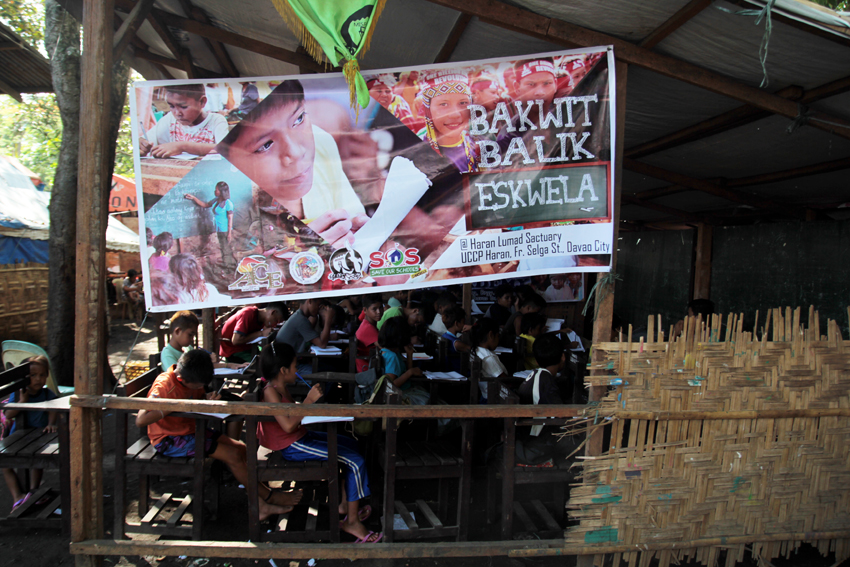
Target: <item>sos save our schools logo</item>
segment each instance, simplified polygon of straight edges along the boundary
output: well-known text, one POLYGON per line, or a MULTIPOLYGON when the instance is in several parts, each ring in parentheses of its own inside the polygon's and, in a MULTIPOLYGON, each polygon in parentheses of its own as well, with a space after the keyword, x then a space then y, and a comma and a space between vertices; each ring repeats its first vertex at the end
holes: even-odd
POLYGON ((391 276, 407 274, 414 276, 422 272, 421 259, 417 248, 404 248, 397 247, 385 252, 374 252, 370 254, 369 261, 370 273, 371 277, 391 276))

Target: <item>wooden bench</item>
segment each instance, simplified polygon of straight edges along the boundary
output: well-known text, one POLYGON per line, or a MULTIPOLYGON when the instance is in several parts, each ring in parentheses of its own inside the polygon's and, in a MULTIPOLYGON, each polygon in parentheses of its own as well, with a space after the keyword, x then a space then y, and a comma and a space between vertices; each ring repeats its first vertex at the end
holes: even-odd
MULTIPOLYGON (((168 458, 157 453, 151 444, 144 427, 139 439, 128 447, 128 419, 137 412, 130 410, 116 410, 114 525, 114 540, 125 539, 126 532, 164 535, 186 539, 190 537, 195 540, 201 540, 205 513, 203 507, 205 490, 204 477, 205 467, 212 464, 214 460, 205 456, 205 423, 208 418, 199 415, 196 421, 196 456, 168 458), (165 493, 151 505, 149 491, 151 478, 159 476, 192 477, 193 486, 192 493, 182 498, 175 497, 173 493, 165 493), (139 474, 139 524, 126 522, 126 490, 127 476, 132 473, 139 474), (182 519, 191 507, 192 522, 182 519), (165 518, 166 510, 173 505, 177 507, 165 518)), ((117 389, 117 396, 135 398, 146 398, 152 384, 161 372, 157 367, 117 389)), ((218 506, 219 471, 213 468, 211 491, 211 506, 215 512, 218 506)))
MULTIPOLYGON (((459 447, 448 447, 445 443, 429 441, 412 443, 400 443, 398 439, 399 418, 386 418, 386 441, 380 459, 384 473, 384 540, 390 543, 396 540, 407 540, 446 537, 453 537, 458 541, 465 541, 467 537, 471 475, 471 425, 468 419, 461 421, 462 439, 459 447), (424 480, 433 478, 439 482, 439 493, 436 512, 423 498, 409 504, 395 499, 396 482, 410 479, 424 480), (449 522, 450 486, 457 483, 457 492, 452 502, 457 503, 455 515, 449 522), (396 531, 393 527, 394 513, 401 515, 407 529, 396 531)), ((386 383, 384 400, 387 405, 400 405, 402 392, 390 383, 386 383)))
MULTIPOLYGON (((26 492, 29 488, 29 469, 58 469, 60 480, 59 492, 43 483, 33 494, 27 502, 19 506, 6 517, 0 519, 0 525, 33 528, 60 528, 65 535, 70 534, 70 461, 67 449, 69 445, 68 412, 59 412, 57 433, 46 433, 39 429, 23 429, 23 410, 16 419, 16 431, 0 441, 0 468, 20 469, 17 473, 21 485, 26 492), (58 510, 62 511, 61 515, 53 514, 58 510), (46 498, 47 503, 37 505, 46 498), (60 447, 65 447, 66 451, 60 451, 60 447)), ((29 363, 25 363, 0 373, 0 399, 5 399, 29 384, 29 363)))
MULTIPOLYGON (((336 543, 340 542, 339 515, 339 475, 337 455, 337 434, 336 423, 327 423, 329 457, 327 461, 286 461, 278 451, 272 451, 259 446, 257 435, 257 426, 260 421, 275 421, 273 416, 246 416, 248 481, 247 485, 249 520, 249 539, 253 542, 285 542, 328 541, 336 543), (292 511, 282 516, 282 522, 278 522, 268 531, 264 529, 259 519, 259 483, 280 480, 288 482, 326 482, 328 494, 326 502, 317 501, 317 497, 310 498, 310 490, 305 490, 305 499, 292 511), (327 510, 327 529, 319 529, 319 515, 325 516, 327 510), (303 530, 293 529, 294 524, 303 525, 303 530)), ((262 399, 258 391, 251 396, 256 400, 262 399)))

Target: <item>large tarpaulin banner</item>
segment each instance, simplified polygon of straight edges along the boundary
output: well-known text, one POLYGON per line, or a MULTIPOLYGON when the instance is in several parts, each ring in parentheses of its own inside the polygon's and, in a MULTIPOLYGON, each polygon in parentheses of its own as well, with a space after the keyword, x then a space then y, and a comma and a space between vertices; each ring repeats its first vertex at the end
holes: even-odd
POLYGON ((558 273, 608 271, 613 244, 613 206, 614 58, 608 47, 517 57, 364 73, 372 100, 357 116, 349 106, 349 89, 342 74, 229 80, 136 82, 131 100, 142 249, 147 249, 143 271, 148 309, 159 311, 380 291, 558 273))

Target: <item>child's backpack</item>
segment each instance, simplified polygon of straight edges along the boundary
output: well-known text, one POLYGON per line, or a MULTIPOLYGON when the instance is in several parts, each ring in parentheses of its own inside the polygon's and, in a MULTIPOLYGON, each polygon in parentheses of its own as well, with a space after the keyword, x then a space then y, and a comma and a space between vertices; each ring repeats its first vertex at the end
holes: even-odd
MULTIPOLYGON (((355 376, 356 387, 354 397, 356 403, 363 404, 372 404, 382 385, 387 376, 383 375, 377 379, 377 372, 373 367, 363 372, 357 373, 355 376)), ((374 424, 373 420, 367 419, 354 421, 353 428, 355 434, 364 436, 372 434, 374 424)))

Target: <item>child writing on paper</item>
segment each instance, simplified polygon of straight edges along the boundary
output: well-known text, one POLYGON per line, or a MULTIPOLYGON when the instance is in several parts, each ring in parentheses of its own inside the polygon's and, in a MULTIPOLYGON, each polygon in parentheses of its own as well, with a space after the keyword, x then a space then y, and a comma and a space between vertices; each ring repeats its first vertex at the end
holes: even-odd
MULTIPOLYGON (((56 398, 55 394, 49 389, 45 387, 49 372, 49 361, 44 355, 28 358, 25 362, 30 362, 29 377, 29 384, 23 389, 11 395, 8 403, 35 403, 48 401, 56 398)), ((14 470, 8 468, 3 470, 4 479, 13 498, 13 511, 31 498, 35 490, 40 486, 43 473, 42 469, 29 469, 30 485, 30 492, 24 494, 14 470)), ((57 412, 11 410, 5 410, 4 415, 7 420, 12 420, 22 413, 23 419, 22 427, 26 429, 34 428, 47 432, 56 432, 57 412)), ((15 432, 17 421, 12 427, 9 433, 15 432)))
MULTIPOLYGON (((357 538, 356 543, 378 543, 384 535, 368 530, 363 523, 371 513, 369 505, 360 507, 359 501, 370 496, 369 482, 364 459, 357 450, 357 443, 349 437, 338 436, 338 459, 345 472, 345 481, 342 485, 342 494, 339 510, 342 517, 339 528, 357 538)), ((275 421, 259 422, 257 428, 258 441, 266 448, 280 452, 283 458, 290 461, 328 460, 327 434, 323 432, 309 431, 301 424, 302 417, 291 417, 283 411, 275 415, 275 421)), ((294 384, 298 379, 295 350, 288 344, 275 341, 262 351, 260 363, 266 383, 262 390, 262 401, 272 403, 295 403, 288 390, 288 385, 294 384)), ((316 384, 309 391, 303 403, 314 404, 323 394, 321 385, 316 384)))
POLYGON ((196 156, 205 156, 213 150, 216 144, 224 139, 228 131, 227 120, 221 115, 203 110, 207 100, 204 84, 166 86, 166 99, 170 112, 157 122, 156 126, 139 139, 140 157, 149 155, 158 158, 168 158, 184 153, 196 156))
POLYGON ((404 401, 413 405, 428 405, 430 397, 429 392, 410 383, 409 379, 414 376, 422 376, 422 371, 419 367, 413 366, 413 348, 411 342, 411 330, 406 320, 402 317, 396 317, 388 320, 382 325, 378 341, 381 347, 381 355, 387 379, 400 389, 404 401))
MULTIPOLYGON (((153 384, 148 394, 148 398, 167 399, 213 400, 221 398, 217 392, 205 392, 205 388, 213 380, 213 364, 208 353, 198 348, 182 354, 176 365, 160 375, 153 384)), ((149 439, 156 452, 167 457, 195 457, 195 419, 169 416, 172 412, 165 410, 140 410, 136 420, 137 427, 146 427, 149 439)), ((240 442, 209 428, 205 433, 205 451, 208 456, 223 462, 230 470, 239 483, 243 485, 247 484, 247 465, 246 446, 240 442)), ((287 513, 301 498, 301 491, 280 493, 270 491, 268 487, 259 485, 259 511, 261 520, 275 514, 287 513)))
POLYGON ((297 80, 288 80, 283 82, 231 131, 218 147, 219 152, 297 219, 301 220, 336 249, 354 243, 354 233, 369 220, 363 206, 343 170, 338 148, 332 136, 312 123, 305 106, 303 85, 297 80))
POLYGON ((496 378, 503 379, 508 377, 507 369, 494 351, 499 345, 500 336, 498 324, 492 319, 486 318, 482 318, 473 326, 470 332, 470 336, 476 356, 482 361, 482 373, 485 378, 496 378))

